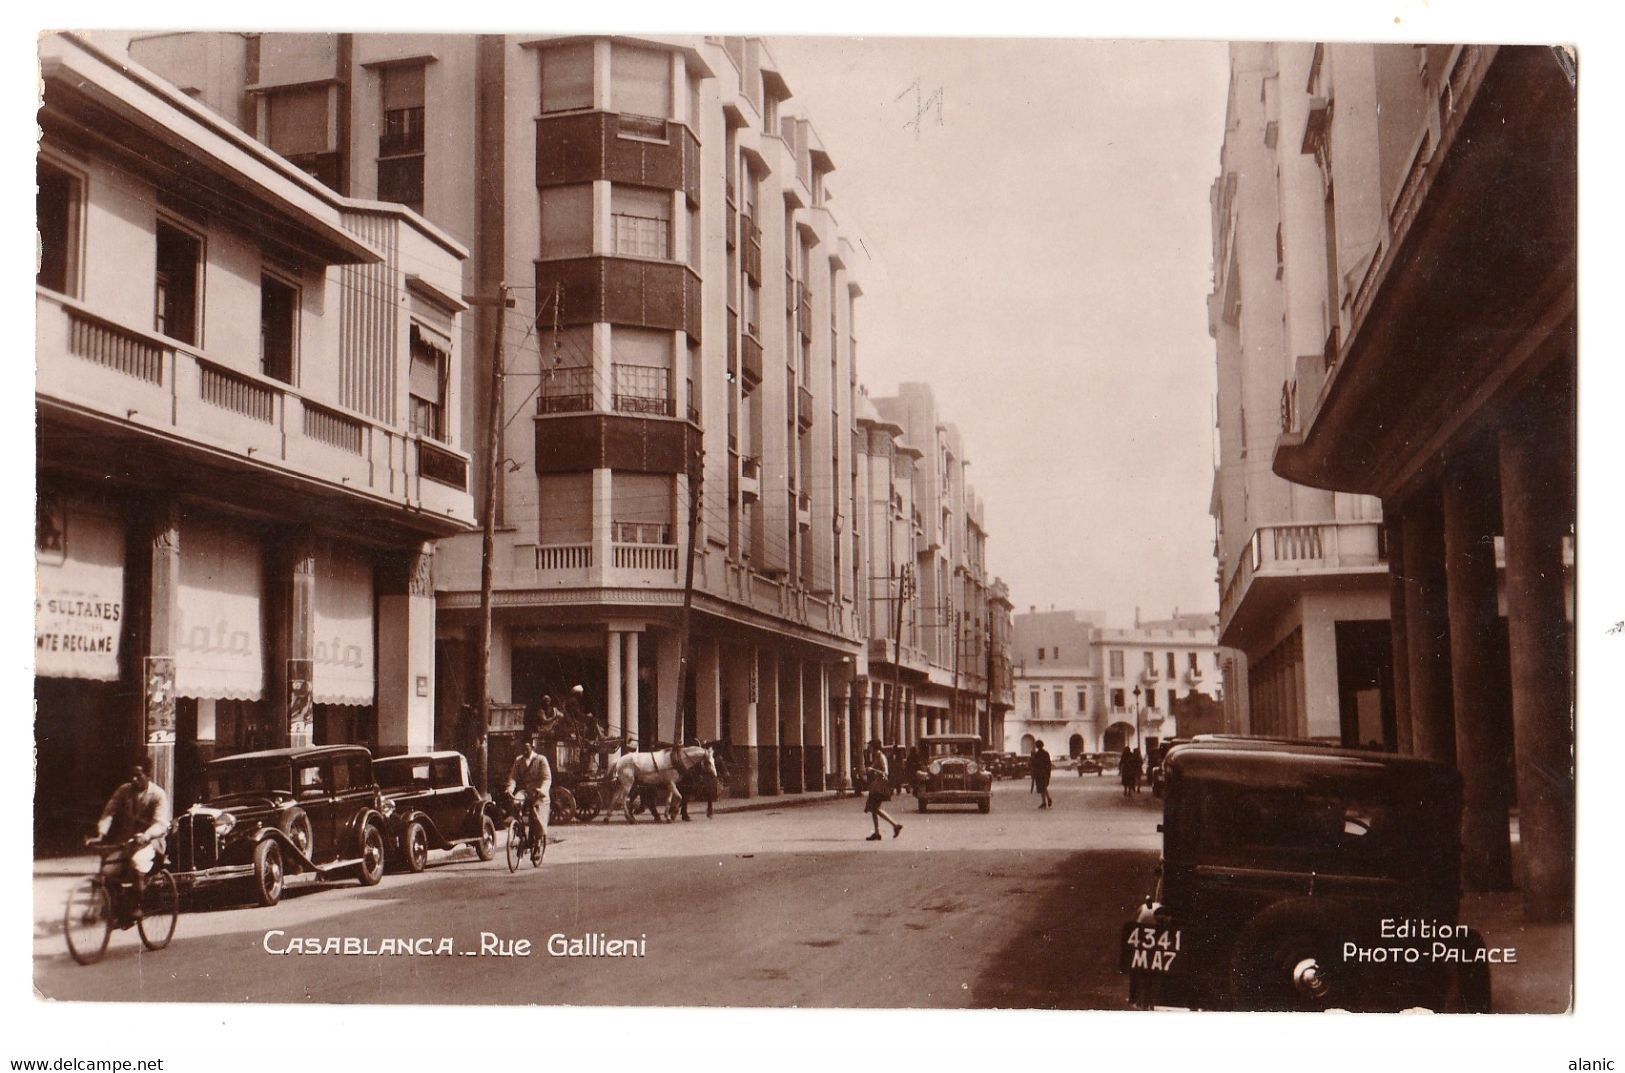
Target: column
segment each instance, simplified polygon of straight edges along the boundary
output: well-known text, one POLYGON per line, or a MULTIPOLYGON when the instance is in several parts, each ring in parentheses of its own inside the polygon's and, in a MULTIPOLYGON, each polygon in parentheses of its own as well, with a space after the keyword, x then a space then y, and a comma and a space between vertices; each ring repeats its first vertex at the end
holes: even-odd
POLYGON ((682 744, 682 699, 677 693, 681 654, 677 632, 663 630, 655 635, 656 661, 656 738, 678 745, 682 744))
POLYGON ((622 669, 622 699, 624 722, 629 736, 635 747, 644 747, 641 733, 639 683, 640 664, 639 651, 639 634, 635 631, 625 631, 623 635, 624 649, 622 669))
POLYGON ((783 675, 781 693, 781 726, 785 758, 781 766, 781 784, 785 793, 796 793, 805 790, 806 746, 803 680, 804 661, 798 657, 789 660, 789 672, 783 675))
POLYGON ((758 703, 759 777, 758 788, 763 795, 772 796, 781 792, 779 714, 780 707, 779 684, 780 657, 776 651, 759 651, 757 662, 758 686, 757 691, 758 703))
POLYGON ((813 774, 817 784, 810 788, 823 791, 827 786, 832 768, 838 776, 840 771, 835 753, 831 751, 837 744, 836 736, 841 720, 835 719, 832 729, 829 683, 829 667, 821 662, 817 667, 816 677, 812 684, 816 719, 816 732, 814 736, 819 743, 819 758, 813 774))
POLYGON ((151 554, 148 593, 147 649, 142 668, 143 682, 142 728, 140 739, 149 755, 150 777, 174 800, 176 789, 175 627, 180 577, 180 548, 179 515, 173 502, 164 503, 147 521, 147 536, 151 554))
MULTIPOLYGON (((592 470, 592 562, 589 575, 596 585, 604 586, 613 575, 613 556, 612 533, 613 511, 613 471, 606 468, 592 470)), ((607 408, 607 401, 602 404, 607 408)))
POLYGON ((1501 652, 1492 642, 1498 630, 1496 579, 1493 540, 1497 526, 1498 491, 1494 477, 1494 455, 1475 454, 1453 465, 1444 480, 1443 501, 1451 671, 1457 764, 1463 778, 1463 883, 1467 890, 1505 890, 1511 885, 1511 855, 1505 763, 1513 748, 1508 730, 1500 716, 1500 702, 1493 685, 1501 652))
POLYGON ((621 632, 611 629, 607 635, 605 652, 606 666, 605 711, 604 715, 608 734, 625 742, 629 739, 621 695, 623 642, 621 632))
POLYGON ((435 664, 435 605, 432 574, 432 545, 426 544, 380 563, 377 627, 377 743, 381 753, 426 751, 433 748, 435 739, 433 699, 436 695, 435 664))
POLYGON ((1396 741, 1392 743, 1400 754, 1409 755, 1414 749, 1411 719, 1409 669, 1405 623, 1405 573, 1403 549, 1403 521, 1397 505, 1384 502, 1384 516, 1387 533, 1387 554, 1389 565, 1389 580, 1392 692, 1394 700, 1396 741))
POLYGON ((1415 756, 1455 764, 1455 734, 1451 699, 1442 512, 1438 487, 1431 484, 1406 506, 1402 557, 1405 565, 1405 623, 1412 732, 1415 756))
POLYGON ((1564 483, 1573 472, 1573 458, 1564 453, 1567 436, 1544 435, 1539 425, 1512 422, 1500 435, 1500 478, 1505 547, 1505 583, 1520 832, 1520 881, 1526 918, 1535 921, 1571 921, 1573 912, 1575 795, 1572 726, 1572 670, 1565 602, 1562 539, 1574 516, 1564 483))
POLYGON ((695 683, 697 737, 703 743, 710 743, 721 738, 720 722, 722 694, 720 644, 715 638, 704 638, 697 642, 693 671, 695 683))
POLYGON ((312 696, 314 611, 316 577, 314 537, 305 531, 295 537, 287 546, 285 563, 286 631, 282 638, 286 670, 284 704, 289 745, 295 747, 311 745, 313 741, 313 700, 312 696))
POLYGON ((756 689, 756 652, 754 646, 745 646, 736 653, 731 649, 726 669, 726 686, 728 693, 730 714, 729 733, 731 780, 730 792, 742 797, 756 796, 758 783, 758 721, 756 689))

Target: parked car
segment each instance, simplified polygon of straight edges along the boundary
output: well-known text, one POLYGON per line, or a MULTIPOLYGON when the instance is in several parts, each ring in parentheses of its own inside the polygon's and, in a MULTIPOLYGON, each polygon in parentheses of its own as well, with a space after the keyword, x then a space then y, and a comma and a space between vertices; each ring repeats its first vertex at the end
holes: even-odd
POLYGON ((455 750, 403 755, 377 759, 372 765, 383 796, 394 807, 386 821, 386 853, 390 864, 411 872, 422 872, 431 849, 452 849, 463 844, 473 846, 480 860, 493 859, 499 813, 491 797, 474 787, 467 758, 455 750))
POLYGON ((1080 755, 1076 760, 1076 768, 1080 774, 1091 774, 1100 775, 1103 769, 1099 760, 1089 755, 1080 755))
POLYGON ((167 854, 178 885, 183 891, 223 883, 246 883, 259 903, 268 907, 279 902, 288 875, 309 874, 325 879, 355 877, 363 886, 379 883, 385 868, 386 819, 389 809, 375 781, 370 753, 361 746, 316 746, 247 753, 211 761, 203 770, 203 799, 177 818, 167 854))
POLYGON ((1134 1005, 1253 1011, 1334 1009, 1388 1011, 1422 1007, 1438 1010, 1487 1011, 1490 1005, 1488 963, 1495 958, 1475 932, 1459 923, 1461 780, 1451 767, 1419 759, 1297 742, 1198 739, 1171 751, 1166 759, 1162 859, 1155 891, 1121 932, 1120 966, 1129 976, 1129 996, 1134 1005))
POLYGON ((1006 752, 997 764, 999 773, 1006 777, 1015 778, 1027 778, 1030 772, 1030 757, 1014 752, 1006 752))
POLYGON ((1169 738, 1157 746, 1154 756, 1147 761, 1147 774, 1153 796, 1163 797, 1165 786, 1165 763, 1173 748, 1190 742, 1192 738, 1169 738))
POLYGON ((989 772, 995 780, 1002 777, 1008 777, 1003 764, 1004 753, 997 751, 984 750, 980 754, 980 762, 983 768, 989 772))
POLYGON ((925 812, 930 804, 975 804, 983 814, 990 812, 992 795, 992 773, 980 762, 981 738, 974 734, 923 735, 918 742, 922 767, 915 773, 914 788, 918 811, 925 812))

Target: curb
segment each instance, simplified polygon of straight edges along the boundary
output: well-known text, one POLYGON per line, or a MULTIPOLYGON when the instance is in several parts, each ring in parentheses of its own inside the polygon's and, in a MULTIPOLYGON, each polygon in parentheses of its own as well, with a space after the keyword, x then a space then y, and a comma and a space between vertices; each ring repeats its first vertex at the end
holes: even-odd
POLYGON ((716 803, 713 810, 716 814, 761 811, 802 806, 839 800, 855 796, 849 792, 844 795, 838 791, 822 791, 809 794, 783 795, 760 797, 725 799, 716 803))

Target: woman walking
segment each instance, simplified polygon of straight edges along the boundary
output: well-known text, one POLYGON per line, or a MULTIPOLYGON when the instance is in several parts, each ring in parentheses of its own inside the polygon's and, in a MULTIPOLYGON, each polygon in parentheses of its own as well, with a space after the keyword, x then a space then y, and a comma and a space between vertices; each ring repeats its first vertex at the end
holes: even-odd
POLYGON ((1040 809, 1052 808, 1053 804, 1048 789, 1052 773, 1052 759, 1042 741, 1037 741, 1030 763, 1034 785, 1041 798, 1040 809))
POLYGON ((866 753, 867 780, 868 794, 864 810, 872 816, 874 831, 866 840, 873 841, 881 840, 879 823, 883 817, 893 828, 893 838, 898 837, 904 827, 883 810, 882 805, 891 798, 892 793, 887 760, 878 738, 870 741, 866 753))

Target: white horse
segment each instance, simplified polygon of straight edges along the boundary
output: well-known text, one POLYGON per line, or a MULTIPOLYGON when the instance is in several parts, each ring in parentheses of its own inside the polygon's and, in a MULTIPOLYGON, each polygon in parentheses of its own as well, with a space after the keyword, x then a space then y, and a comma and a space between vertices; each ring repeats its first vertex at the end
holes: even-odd
MULTIPOLYGON (((605 808, 604 819, 606 824, 618 804, 623 806, 628 822, 634 822, 632 791, 634 786, 663 786, 664 790, 659 803, 667 807, 669 820, 683 800, 677 783, 686 772, 699 768, 714 778, 718 776, 711 748, 697 745, 646 751, 624 753, 609 761, 607 770, 610 788, 610 799, 605 808)), ((658 809, 655 814, 658 823, 658 809)))

